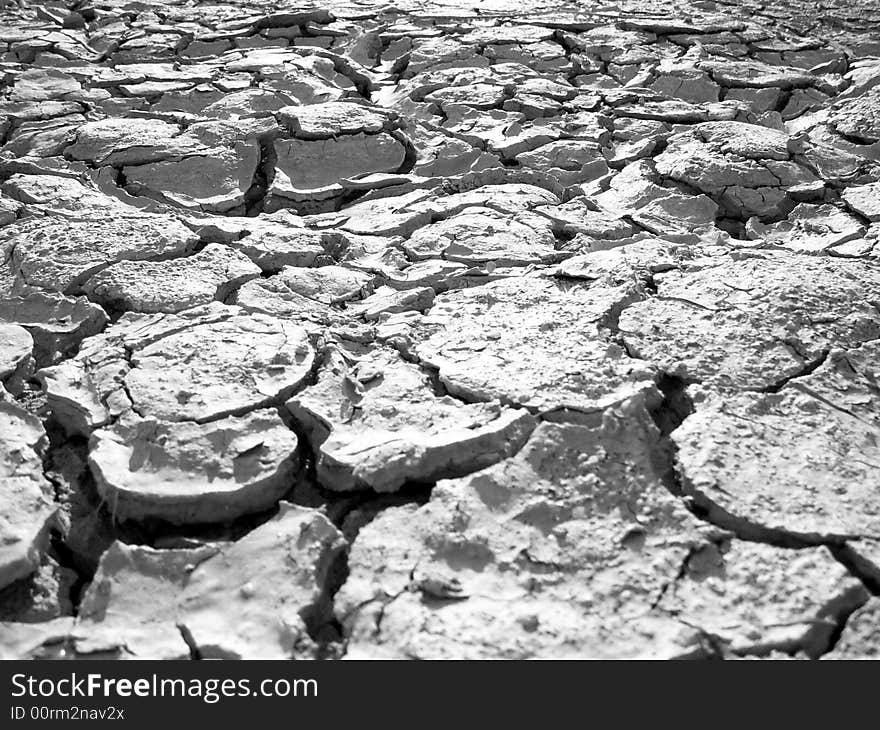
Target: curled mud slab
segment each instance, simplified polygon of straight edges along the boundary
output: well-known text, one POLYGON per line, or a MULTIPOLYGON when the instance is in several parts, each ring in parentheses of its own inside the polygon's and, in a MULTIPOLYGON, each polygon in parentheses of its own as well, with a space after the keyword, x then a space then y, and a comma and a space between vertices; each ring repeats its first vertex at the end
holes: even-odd
POLYGON ((111 0, 97 4, 7 4, 0 13, 4 76, 0 110, 0 657, 247 658, 876 657, 880 558, 880 128, 880 9, 876 2, 752 2, 569 4, 413 0, 287 8, 257 2, 147 5, 111 0))

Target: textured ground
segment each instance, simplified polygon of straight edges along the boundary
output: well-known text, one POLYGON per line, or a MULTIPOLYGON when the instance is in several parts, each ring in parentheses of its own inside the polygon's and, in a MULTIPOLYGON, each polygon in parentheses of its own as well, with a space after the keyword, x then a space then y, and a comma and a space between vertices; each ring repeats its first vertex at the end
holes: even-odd
POLYGON ((880 654, 880 167, 880 3, 844 2, 501 2, 322 3, 320 8, 167 1, 99 2, 5 3, 0 18, 0 657, 238 658, 871 657, 880 654))

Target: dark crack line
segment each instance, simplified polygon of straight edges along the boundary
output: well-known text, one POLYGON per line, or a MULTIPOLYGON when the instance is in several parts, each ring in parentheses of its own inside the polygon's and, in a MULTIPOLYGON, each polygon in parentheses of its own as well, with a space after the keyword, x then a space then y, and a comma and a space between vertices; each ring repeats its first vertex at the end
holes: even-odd
POLYGON ((825 363, 830 353, 830 349, 827 348, 822 350, 817 357, 804 363, 800 369, 794 373, 759 389, 759 392, 766 393, 778 393, 793 380, 810 375, 825 363))

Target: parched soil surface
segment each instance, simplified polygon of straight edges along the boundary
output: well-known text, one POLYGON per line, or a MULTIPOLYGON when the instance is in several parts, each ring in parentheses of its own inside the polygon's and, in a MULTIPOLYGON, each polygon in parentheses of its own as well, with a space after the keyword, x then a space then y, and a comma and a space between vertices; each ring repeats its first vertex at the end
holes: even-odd
POLYGON ((416 0, 285 6, 258 2, 4 2, 0 27, 0 658, 857 658, 880 654, 880 95, 880 5, 876 0, 588 3, 416 0))

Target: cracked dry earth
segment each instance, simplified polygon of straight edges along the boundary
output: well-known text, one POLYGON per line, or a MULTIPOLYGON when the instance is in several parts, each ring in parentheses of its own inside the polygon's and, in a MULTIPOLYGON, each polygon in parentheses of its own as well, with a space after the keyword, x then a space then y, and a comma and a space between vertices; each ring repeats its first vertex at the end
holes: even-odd
POLYGON ((263 3, 86 1, 6 4, 1 15, 0 194, 0 656, 7 658, 859 658, 880 656, 880 8, 876 0, 580 3, 420 0, 279 7, 263 3))

